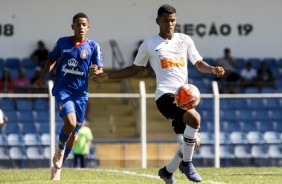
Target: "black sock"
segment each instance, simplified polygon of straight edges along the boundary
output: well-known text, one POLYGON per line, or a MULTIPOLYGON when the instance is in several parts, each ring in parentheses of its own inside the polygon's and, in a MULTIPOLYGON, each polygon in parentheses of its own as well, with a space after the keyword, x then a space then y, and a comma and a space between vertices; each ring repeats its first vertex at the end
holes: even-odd
POLYGON ((168 172, 165 166, 163 169, 164 174, 168 176, 172 176, 172 173, 168 172))
POLYGON ((182 161, 182 163, 180 163, 184 166, 187 166, 188 164, 188 162, 182 161))

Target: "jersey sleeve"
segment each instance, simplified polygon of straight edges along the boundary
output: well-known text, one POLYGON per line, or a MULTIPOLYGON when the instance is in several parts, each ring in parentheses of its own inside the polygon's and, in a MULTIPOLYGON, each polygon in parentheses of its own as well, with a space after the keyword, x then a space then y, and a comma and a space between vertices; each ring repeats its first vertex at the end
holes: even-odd
POLYGON ((203 58, 199 53, 196 48, 193 40, 189 37, 188 38, 188 57, 190 61, 193 65, 198 61, 203 59, 203 58))
POLYGON ((52 51, 48 54, 48 58, 52 61, 55 61, 60 57, 61 53, 60 42, 60 38, 56 43, 52 51))
POLYGON ((146 42, 143 42, 140 46, 138 50, 138 52, 135 58, 134 63, 135 65, 140 66, 144 66, 144 68, 147 64, 149 60, 149 55, 148 42, 144 41, 146 42))
POLYGON ((93 52, 91 59, 91 64, 94 64, 98 66, 99 67, 103 67, 102 58, 102 53, 101 48, 99 44, 95 43, 94 49, 93 52))

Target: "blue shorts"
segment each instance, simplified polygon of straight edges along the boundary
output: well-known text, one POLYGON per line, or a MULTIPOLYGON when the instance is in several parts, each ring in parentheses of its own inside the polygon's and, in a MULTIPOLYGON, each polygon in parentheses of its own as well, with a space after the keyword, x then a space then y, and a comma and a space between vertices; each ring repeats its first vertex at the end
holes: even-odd
POLYGON ((77 125, 75 129, 76 134, 77 132, 80 128, 85 118, 85 115, 87 106, 88 96, 86 95, 77 95, 71 94, 65 91, 61 91, 56 95, 55 96, 56 101, 60 114, 60 116, 63 118, 64 115, 71 113, 75 113, 76 115, 77 125))

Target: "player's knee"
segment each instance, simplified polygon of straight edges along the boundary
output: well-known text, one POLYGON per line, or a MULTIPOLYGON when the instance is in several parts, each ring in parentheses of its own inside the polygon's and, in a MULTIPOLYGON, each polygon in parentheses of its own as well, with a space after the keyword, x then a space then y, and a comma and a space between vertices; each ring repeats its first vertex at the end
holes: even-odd
POLYGON ((195 110, 191 111, 188 112, 188 110, 184 115, 184 122, 194 128, 198 128, 197 129, 200 127, 201 117, 199 113, 195 110))

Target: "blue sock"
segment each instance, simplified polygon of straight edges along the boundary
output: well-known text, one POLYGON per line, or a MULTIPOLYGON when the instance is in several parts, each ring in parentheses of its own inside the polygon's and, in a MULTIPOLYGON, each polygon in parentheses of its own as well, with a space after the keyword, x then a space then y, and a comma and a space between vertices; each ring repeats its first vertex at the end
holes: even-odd
POLYGON ((70 136, 71 135, 65 135, 63 132, 63 128, 62 128, 60 133, 59 136, 59 144, 58 145, 61 150, 64 150, 66 146, 66 142, 67 142, 70 136))
POLYGON ((65 150, 64 154, 63 163, 62 165, 64 165, 65 162, 68 157, 69 153, 70 154, 72 150, 72 148, 66 147, 65 150))

